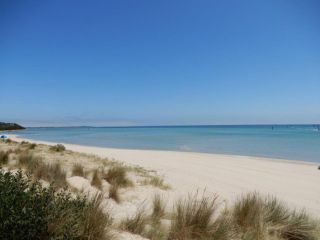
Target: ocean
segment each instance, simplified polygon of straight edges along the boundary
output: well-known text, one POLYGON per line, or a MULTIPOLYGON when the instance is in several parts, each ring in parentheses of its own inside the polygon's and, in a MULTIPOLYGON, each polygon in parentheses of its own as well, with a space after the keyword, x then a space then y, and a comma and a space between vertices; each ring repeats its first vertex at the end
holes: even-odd
POLYGON ((25 138, 48 141, 104 147, 136 149, 146 149, 163 150, 186 151, 223 154, 267 157, 314 162, 320 162, 320 133, 319 126, 314 125, 222 125, 215 125, 211 126, 166 126, 144 127, 60 127, 30 128, 13 132, 12 133, 25 138))

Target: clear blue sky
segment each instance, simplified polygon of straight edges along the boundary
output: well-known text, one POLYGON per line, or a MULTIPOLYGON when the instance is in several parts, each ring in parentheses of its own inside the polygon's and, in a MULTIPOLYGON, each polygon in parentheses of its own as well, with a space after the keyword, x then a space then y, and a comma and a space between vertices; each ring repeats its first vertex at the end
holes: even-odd
POLYGON ((302 0, 238 1, 201 1, 197 0, 139 1, 128 0, 100 1, 36 1, 32 0, 10 1, 0 1, 0 121, 15 121, 29 126, 60 125, 147 125, 170 124, 232 124, 255 123, 320 123, 320 1, 302 0))

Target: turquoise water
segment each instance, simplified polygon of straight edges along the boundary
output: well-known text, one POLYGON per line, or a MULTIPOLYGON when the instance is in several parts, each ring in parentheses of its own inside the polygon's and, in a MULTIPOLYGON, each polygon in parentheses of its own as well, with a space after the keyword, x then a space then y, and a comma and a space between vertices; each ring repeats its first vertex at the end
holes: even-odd
POLYGON ((77 127, 51 128, 28 128, 25 130, 14 132, 22 137, 39 140, 107 147, 140 149, 174 150, 226 154, 257 156, 299 160, 315 162, 320 162, 320 132, 318 126, 310 125, 250 125, 248 126, 196 126, 152 127, 77 127))

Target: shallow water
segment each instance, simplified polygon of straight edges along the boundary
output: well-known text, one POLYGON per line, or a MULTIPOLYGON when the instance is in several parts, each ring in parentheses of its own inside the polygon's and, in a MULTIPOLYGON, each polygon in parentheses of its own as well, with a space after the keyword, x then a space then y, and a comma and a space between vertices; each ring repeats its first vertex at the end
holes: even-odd
POLYGON ((161 127, 74 127, 52 128, 28 128, 14 133, 22 137, 38 140, 106 147, 139 149, 175 150, 225 154, 257 156, 298 160, 316 162, 320 162, 320 133, 318 126, 310 125, 248 125, 238 126, 183 126, 161 127))

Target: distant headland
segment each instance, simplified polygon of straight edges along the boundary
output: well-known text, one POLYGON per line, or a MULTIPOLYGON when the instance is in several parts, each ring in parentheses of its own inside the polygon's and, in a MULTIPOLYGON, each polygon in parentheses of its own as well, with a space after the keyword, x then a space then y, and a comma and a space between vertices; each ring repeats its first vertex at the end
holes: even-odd
POLYGON ((20 130, 25 129, 25 128, 15 123, 8 123, 0 122, 0 131, 9 130, 20 130))

